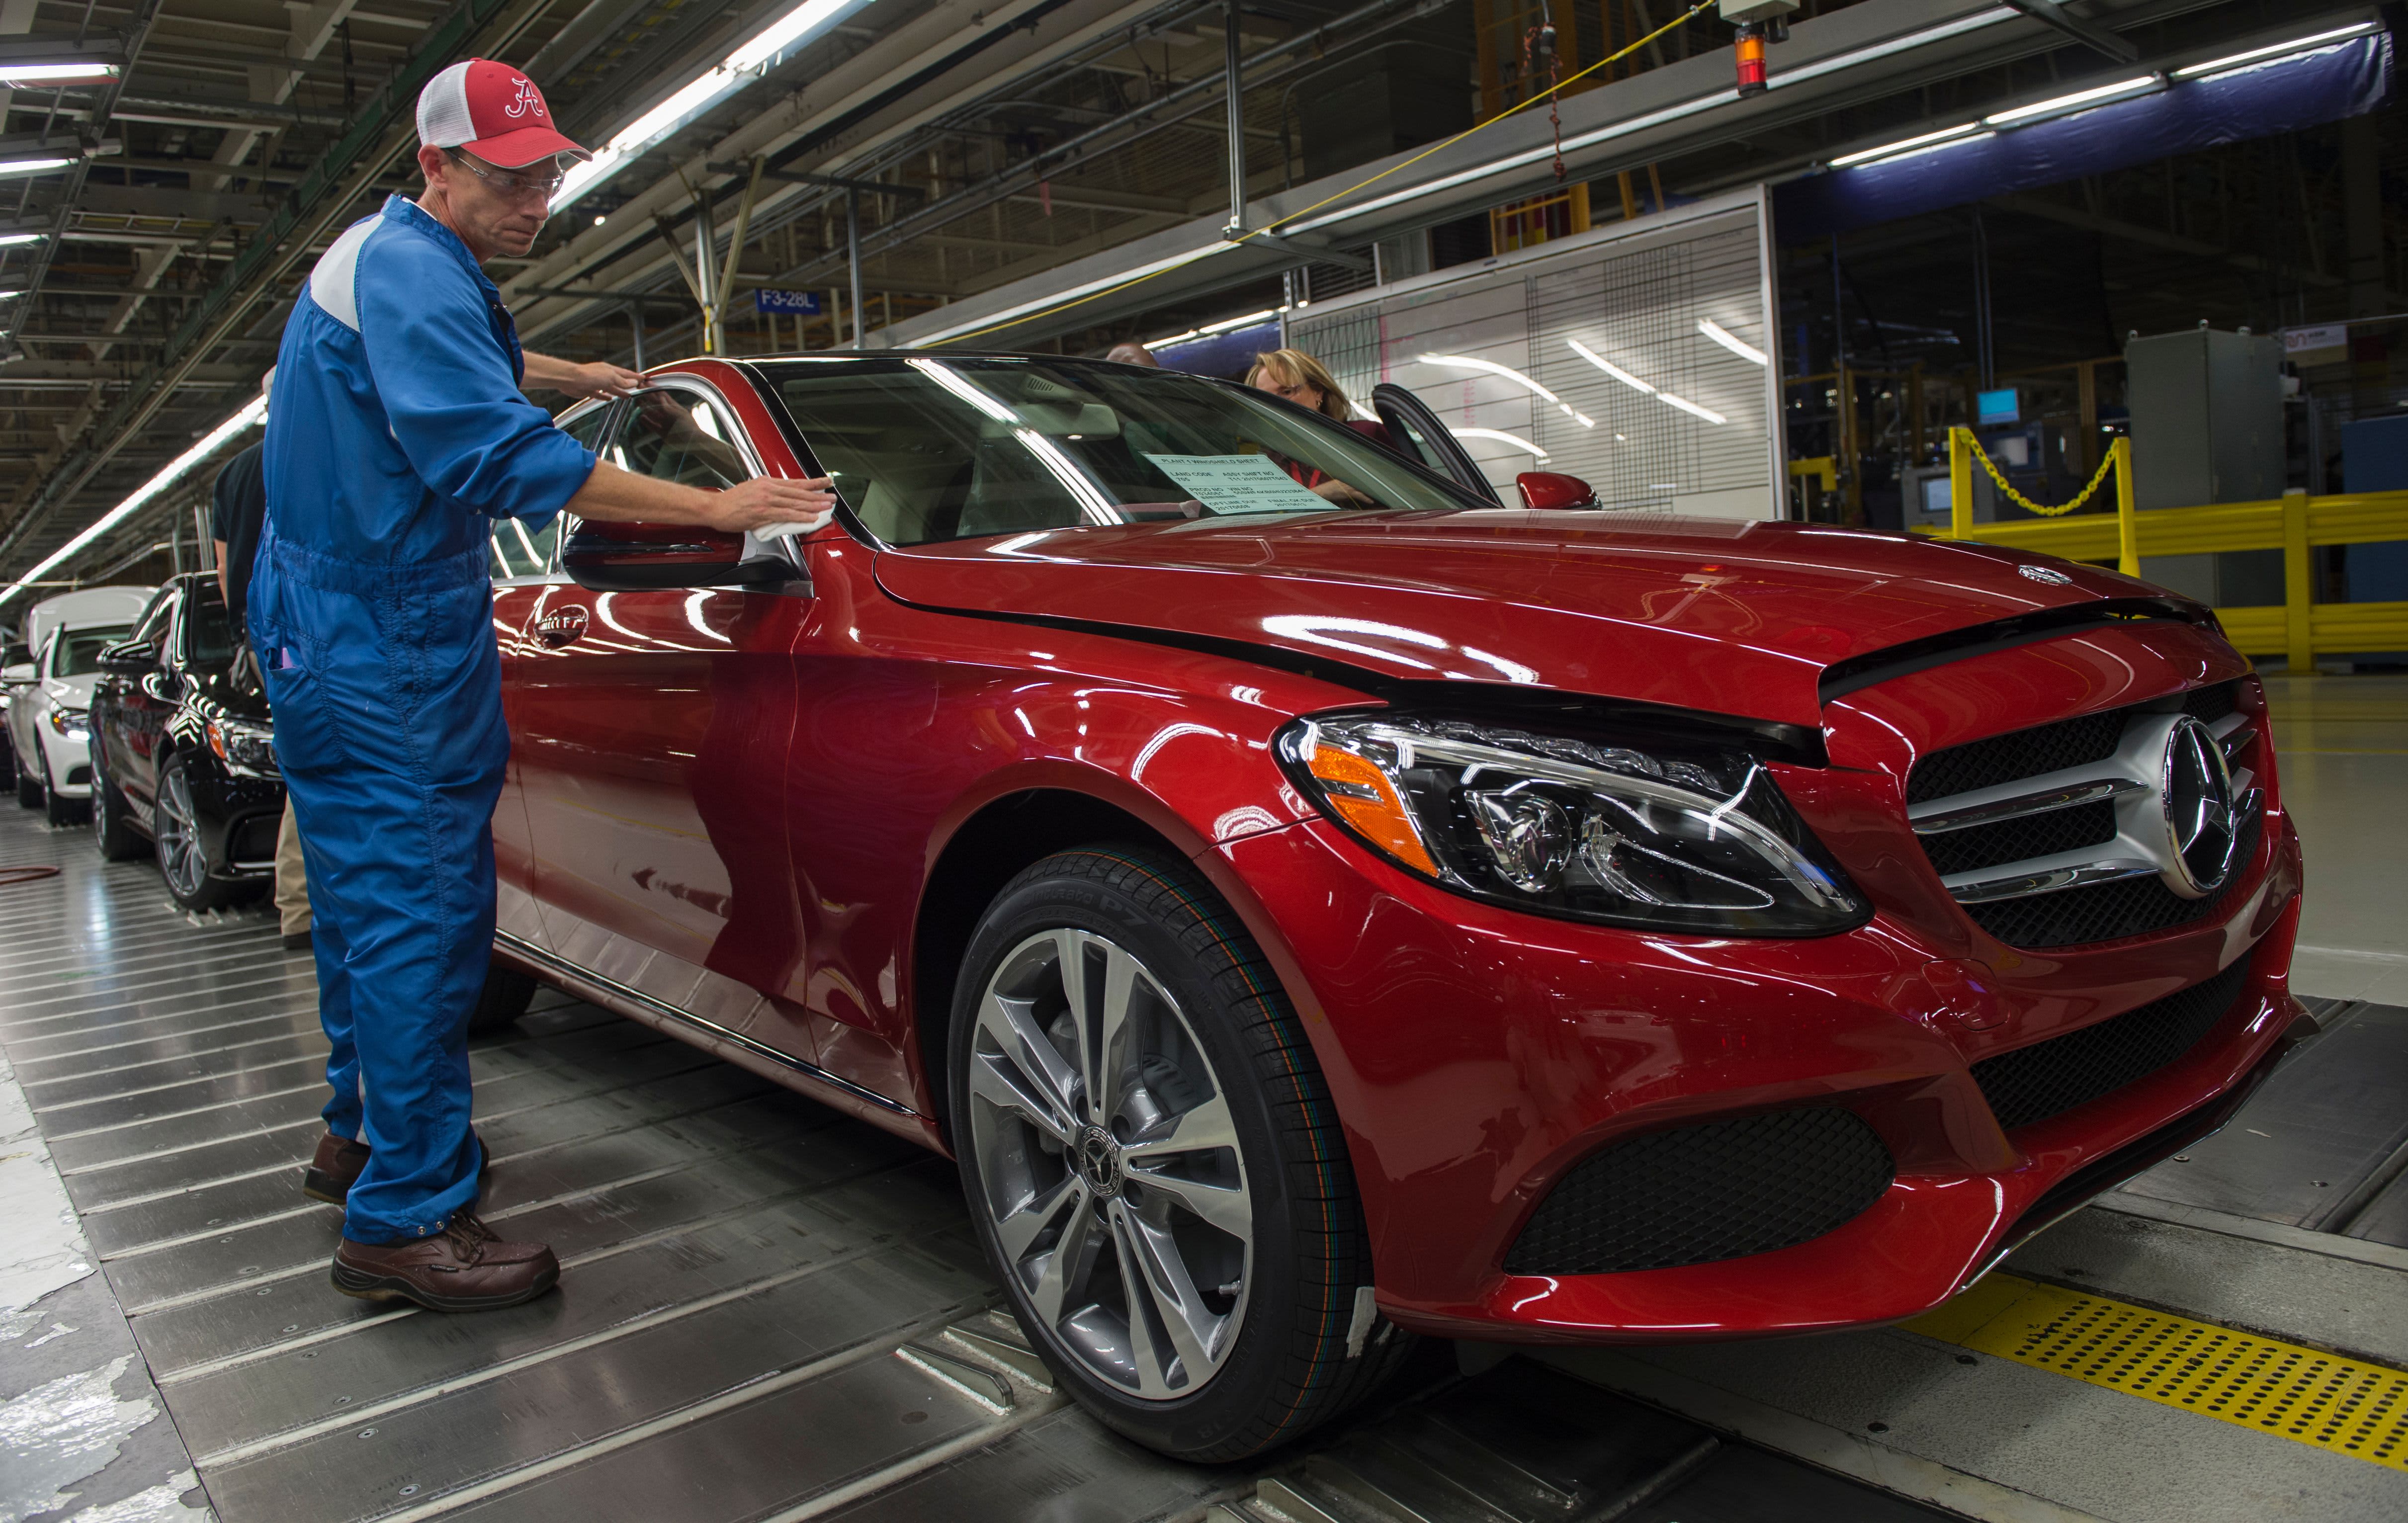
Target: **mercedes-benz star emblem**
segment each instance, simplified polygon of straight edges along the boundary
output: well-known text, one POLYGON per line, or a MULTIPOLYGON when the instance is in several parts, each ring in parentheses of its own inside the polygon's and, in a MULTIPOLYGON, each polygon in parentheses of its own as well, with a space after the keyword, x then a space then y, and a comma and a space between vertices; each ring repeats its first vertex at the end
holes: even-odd
POLYGON ((1111 1133, 1099 1127, 1091 1126, 1083 1129, 1074 1144, 1076 1162, 1089 1188, 1097 1198, 1110 1199, 1119 1195, 1123 1181, 1120 1145, 1111 1133))
POLYGON ((2018 573, 2026 579, 2054 586, 2070 585, 2072 579, 2066 573, 2051 568, 2030 565, 2018 566, 2018 573))
POLYGON ((2161 797, 2171 850, 2168 885, 2186 897, 2201 898, 2222 885, 2231 869, 2236 826, 2232 783, 2222 749, 2204 723, 2185 715, 2169 731, 2161 765, 2161 797))

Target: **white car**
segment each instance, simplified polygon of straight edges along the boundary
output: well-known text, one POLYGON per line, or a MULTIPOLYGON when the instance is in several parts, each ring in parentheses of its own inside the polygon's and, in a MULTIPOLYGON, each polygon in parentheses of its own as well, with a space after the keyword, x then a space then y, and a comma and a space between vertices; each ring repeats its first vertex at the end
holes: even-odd
POLYGON ((125 638, 154 589, 109 586, 62 595, 40 602, 27 616, 25 631, 33 660, 0 671, 8 691, 7 722, 15 767, 18 803, 28 808, 45 808, 50 823, 65 826, 79 817, 90 796, 91 768, 86 713, 99 668, 96 658, 101 648, 125 638))

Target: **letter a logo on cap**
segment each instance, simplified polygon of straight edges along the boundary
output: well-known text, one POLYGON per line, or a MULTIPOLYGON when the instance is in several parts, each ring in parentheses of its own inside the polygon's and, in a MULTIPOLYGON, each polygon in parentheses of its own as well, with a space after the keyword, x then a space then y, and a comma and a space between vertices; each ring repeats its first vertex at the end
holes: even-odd
POLYGON ((505 114, 514 119, 531 115, 536 122, 549 121, 548 112, 542 97, 531 79, 522 77, 517 81, 517 95, 505 108, 505 114))
POLYGON ((535 82, 519 70, 493 60, 472 59, 449 66, 428 82, 418 102, 417 122, 423 145, 461 150, 499 167, 516 168, 566 153, 582 161, 592 154, 553 129, 546 103, 535 82))

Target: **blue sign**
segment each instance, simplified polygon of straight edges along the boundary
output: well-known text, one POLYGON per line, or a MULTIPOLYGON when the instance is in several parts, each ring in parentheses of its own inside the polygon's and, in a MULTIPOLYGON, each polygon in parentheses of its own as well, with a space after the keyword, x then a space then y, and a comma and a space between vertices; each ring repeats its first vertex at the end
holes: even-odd
POLYGON ((1978 393, 1976 398, 1976 422, 1982 425, 2015 424, 2020 421, 2019 393, 2014 387, 1978 393))
POLYGON ((761 288, 754 291, 756 313, 817 316, 822 314, 822 294, 816 290, 796 291, 761 288))

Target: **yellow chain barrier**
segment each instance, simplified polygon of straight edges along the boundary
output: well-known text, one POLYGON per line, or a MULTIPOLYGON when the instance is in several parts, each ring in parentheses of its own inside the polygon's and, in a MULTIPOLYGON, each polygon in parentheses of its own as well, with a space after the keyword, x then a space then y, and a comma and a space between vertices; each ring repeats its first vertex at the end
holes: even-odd
MULTIPOLYGON (((1312 204, 1228 240, 1239 245, 1275 233, 1277 229, 1354 194, 1528 108, 1552 100, 1565 89, 1634 53, 1712 7, 1716 0, 1699 0, 1679 15, 1622 49, 1489 119, 1442 140, 1416 154, 1312 204)), ((1197 251, 1161 267, 1066 301, 929 342, 927 348, 942 347, 1017 327, 1123 292, 1223 251, 1220 245, 1197 251)))
POLYGON ((2102 459, 2093 477, 2076 496, 2062 505, 2044 506, 2030 499, 2012 486, 1974 437, 1968 431, 1962 431, 1965 443, 1990 477, 2000 493, 2026 510, 2042 517, 2056 517, 2070 513, 2085 505, 2100 489, 2114 465, 2116 454, 2112 449, 2102 459))

